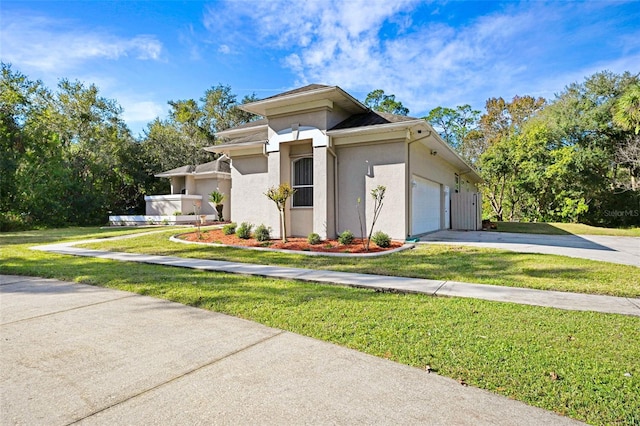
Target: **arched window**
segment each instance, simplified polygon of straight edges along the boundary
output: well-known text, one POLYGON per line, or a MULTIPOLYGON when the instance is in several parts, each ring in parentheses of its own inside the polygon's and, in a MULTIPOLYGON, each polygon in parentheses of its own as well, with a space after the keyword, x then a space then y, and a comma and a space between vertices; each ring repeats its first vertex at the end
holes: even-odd
POLYGON ((305 157, 295 160, 293 163, 293 184, 292 186, 296 191, 293 197, 293 207, 313 207, 313 158, 309 157, 305 157))

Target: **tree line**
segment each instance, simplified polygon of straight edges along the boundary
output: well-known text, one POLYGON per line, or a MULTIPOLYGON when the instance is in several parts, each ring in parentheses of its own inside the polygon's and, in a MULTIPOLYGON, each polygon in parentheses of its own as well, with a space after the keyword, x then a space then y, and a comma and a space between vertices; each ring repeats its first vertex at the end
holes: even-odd
POLYGON ((168 193, 170 184, 164 179, 156 179, 154 174, 188 164, 201 164, 212 160, 212 155, 201 149, 214 143, 215 132, 252 120, 254 116, 237 108, 240 102, 256 101, 255 96, 247 96, 239 102, 228 86, 220 85, 209 88, 200 100, 188 99, 169 102, 170 110, 167 119, 157 118, 148 125, 142 137, 135 139, 122 119, 122 108, 116 101, 102 97, 96 85, 62 79, 53 91, 40 81, 33 81, 10 65, 2 62, 0 87, 0 231, 44 226, 93 225, 105 223, 107 214, 144 213, 144 195, 168 193))
MULTIPOLYGON (((254 94, 239 100, 230 87, 220 84, 207 89, 201 98, 170 101, 167 119, 157 118, 148 124, 142 136, 134 138, 122 118, 122 109, 116 101, 104 98, 95 85, 62 79, 54 91, 2 62, 0 88, 0 231, 44 226, 93 225, 105 223, 107 214, 144 213, 144 195, 168 193, 169 182, 155 178, 154 174, 188 164, 201 164, 212 160, 212 155, 201 149, 216 143, 214 133, 253 120, 257 117, 238 108, 242 103, 258 100, 254 94)), ((468 162, 477 168, 484 180, 485 215, 501 220, 554 221, 576 221, 604 225, 638 225, 640 156, 640 84, 638 75, 601 72, 569 86, 552 101, 528 96, 517 96, 509 101, 499 98, 488 99, 484 114, 468 105, 435 108, 425 117, 451 146, 468 162)), ((364 103, 373 109, 407 116, 409 111, 401 102, 378 89, 369 93, 364 103)))

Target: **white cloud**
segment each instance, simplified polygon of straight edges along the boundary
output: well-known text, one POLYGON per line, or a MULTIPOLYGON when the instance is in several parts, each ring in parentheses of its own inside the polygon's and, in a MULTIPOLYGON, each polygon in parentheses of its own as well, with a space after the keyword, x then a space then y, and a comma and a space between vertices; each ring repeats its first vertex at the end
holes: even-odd
MULTIPOLYGON (((593 5, 578 3, 509 3, 493 12, 453 26, 447 19, 446 4, 428 5, 408 0, 356 0, 347 2, 340 0, 309 0, 303 9, 297 1, 275 0, 268 2, 252 2, 250 9, 245 2, 229 1, 222 6, 227 24, 225 43, 246 43, 276 52, 282 51, 281 64, 296 76, 296 84, 317 83, 337 84, 353 92, 367 92, 376 88, 392 93, 417 115, 421 114, 438 105, 451 106, 468 103, 481 108, 488 97, 543 93, 548 97, 550 91, 558 91, 575 79, 567 79, 577 72, 604 70, 609 63, 637 70, 638 41, 628 43, 629 37, 617 39, 615 17, 606 22, 593 12, 593 5), (624 44, 624 58, 597 58, 594 51, 573 59, 570 49, 583 50, 590 45, 603 43, 603 33, 609 45, 624 44), (245 34, 231 30, 240 27, 245 34)), ((205 16, 205 26, 220 33, 220 7, 205 16)))
POLYGON ((230 47, 227 45, 223 44, 219 46, 218 51, 219 52, 223 54, 229 54, 231 51, 230 47))
POLYGON ((97 59, 115 60, 124 57, 130 57, 140 60, 161 60, 163 45, 152 35, 138 35, 129 39, 94 30, 73 29, 78 23, 56 21, 40 16, 15 15, 2 17, 5 23, 0 30, 0 38, 2 42, 2 60, 25 68, 47 72, 73 69, 87 61, 97 59))

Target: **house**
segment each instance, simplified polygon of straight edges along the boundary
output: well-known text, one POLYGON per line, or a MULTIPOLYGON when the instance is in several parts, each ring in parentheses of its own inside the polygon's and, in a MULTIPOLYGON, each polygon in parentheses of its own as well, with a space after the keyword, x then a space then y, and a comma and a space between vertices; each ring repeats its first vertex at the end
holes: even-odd
POLYGON ((289 182, 296 191, 287 208, 287 231, 292 236, 306 236, 313 231, 323 238, 333 238, 345 230, 350 230, 357 236, 361 235, 358 207, 366 225, 370 227, 373 210, 371 190, 382 184, 387 188, 383 206, 376 228, 399 240, 451 227, 462 229, 479 229, 481 225, 481 201, 477 192, 481 177, 451 149, 425 120, 373 111, 339 87, 313 84, 244 105, 239 108, 264 118, 217 133, 222 143, 204 149, 230 158, 230 217, 232 221, 264 224, 272 228, 272 236, 281 236, 279 213, 274 203, 264 195, 268 188, 289 182))
POLYGON ((145 196, 146 216, 172 216, 178 213, 182 215, 194 214, 213 215, 217 218, 215 207, 209 200, 209 195, 216 190, 226 195, 223 211, 223 217, 228 218, 230 211, 230 182, 231 176, 229 159, 223 156, 214 161, 195 166, 189 165, 163 172, 155 175, 157 177, 169 178, 171 185, 171 193, 166 195, 145 196))

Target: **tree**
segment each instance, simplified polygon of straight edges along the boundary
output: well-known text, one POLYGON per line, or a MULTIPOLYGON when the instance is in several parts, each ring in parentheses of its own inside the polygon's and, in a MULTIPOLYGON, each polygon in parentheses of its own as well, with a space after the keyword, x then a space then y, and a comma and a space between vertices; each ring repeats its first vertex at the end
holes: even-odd
POLYGON ((629 132, 624 143, 619 145, 616 151, 615 156, 616 161, 619 166, 628 170, 628 174, 627 179, 621 176, 617 181, 618 187, 624 190, 628 190, 637 191, 640 187, 638 180, 640 173, 640 84, 634 84, 629 86, 615 104, 613 117, 614 123, 629 132))
POLYGON ((287 183, 283 183, 277 187, 273 187, 269 188, 265 195, 276 204, 280 214, 282 231, 282 240, 285 244, 287 241, 286 220, 285 216, 286 208, 286 203, 289 198, 294 195, 296 191, 287 183))
POLYGON ((361 215, 360 211, 360 207, 361 201, 358 197, 357 204, 357 209, 359 221, 360 222, 361 234, 365 251, 369 251, 370 246, 370 242, 373 234, 373 230, 381 211, 383 204, 384 196, 385 198, 386 186, 378 185, 377 187, 371 190, 371 196, 373 200, 373 213, 372 222, 370 227, 369 232, 366 238, 364 236, 364 232, 365 224, 361 215))
POLYGON ((633 191, 629 191, 637 181, 638 171, 630 166, 634 163, 626 161, 619 157, 619 152, 628 146, 633 149, 632 137, 635 132, 627 127, 621 126, 613 116, 621 110, 618 106, 626 93, 640 83, 640 77, 626 72, 620 75, 605 71, 586 77, 582 83, 573 83, 567 86, 539 116, 548 129, 550 150, 559 150, 565 147, 571 148, 573 160, 567 163, 571 170, 571 179, 564 182, 566 192, 584 200, 589 209, 579 219, 591 224, 608 224, 619 223, 624 218, 631 225, 634 217, 615 218, 610 212, 638 208, 638 195, 633 191))
POLYGON ((478 130, 480 111, 472 109, 470 105, 466 104, 455 107, 455 109, 442 107, 437 107, 431 110, 428 115, 422 118, 431 124, 439 133, 441 137, 461 155, 464 159, 473 164, 477 161, 477 157, 474 147, 481 135, 478 130))
POLYGON ((369 93, 363 103, 370 108, 377 111, 406 116, 409 112, 408 108, 404 107, 400 101, 396 101, 395 95, 386 95, 382 89, 376 89, 369 93))
POLYGON ((523 187, 526 177, 522 173, 524 161, 528 161, 529 155, 526 137, 522 137, 525 124, 543 108, 545 100, 541 98, 537 99, 529 96, 515 96, 511 102, 507 102, 502 98, 492 98, 486 101, 486 112, 480 119, 480 127, 483 139, 475 141, 482 146, 476 146, 479 157, 478 163, 484 181, 483 192, 494 214, 499 221, 503 220, 505 216, 505 207, 508 207, 507 217, 512 221, 521 214, 522 206, 526 193, 523 187))
MULTIPOLYGON (((205 91, 205 96, 201 97, 203 118, 203 127, 212 135, 216 133, 254 120, 256 116, 240 109, 235 94, 232 94, 230 86, 224 86, 220 84, 205 91)), ((255 93, 244 97, 241 103, 247 103, 256 101, 255 93)))

